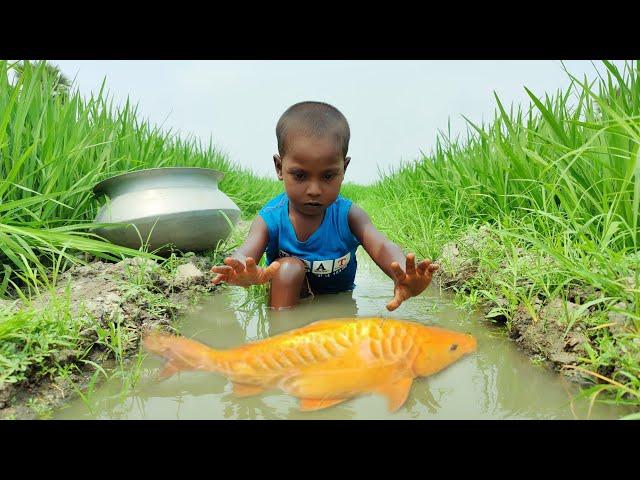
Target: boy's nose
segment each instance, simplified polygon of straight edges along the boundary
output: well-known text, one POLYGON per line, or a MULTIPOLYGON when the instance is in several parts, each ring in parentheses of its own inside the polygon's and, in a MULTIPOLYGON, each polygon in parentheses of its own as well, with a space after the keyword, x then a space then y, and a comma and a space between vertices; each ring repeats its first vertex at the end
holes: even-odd
POLYGON ((321 191, 320 187, 317 183, 313 182, 311 182, 308 187, 307 190, 307 195, 314 197, 319 196, 321 195, 321 191))

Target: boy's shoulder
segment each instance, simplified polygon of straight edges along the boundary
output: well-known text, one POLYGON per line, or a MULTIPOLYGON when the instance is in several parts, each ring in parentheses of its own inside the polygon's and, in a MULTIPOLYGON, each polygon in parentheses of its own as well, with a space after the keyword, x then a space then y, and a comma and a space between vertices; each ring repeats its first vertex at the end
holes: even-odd
POLYGON ((336 210, 341 215, 349 215, 352 209, 355 204, 349 199, 341 195, 340 194, 334 203, 335 212, 336 210))
POLYGON ((284 192, 269 200, 262 208, 261 211, 267 211, 283 207, 286 203, 287 198, 284 192))
POLYGON ((274 213, 282 208, 286 205, 287 197, 284 192, 270 200, 262 207, 258 213, 263 216, 266 214, 274 213))
POLYGON ((340 206, 345 205, 345 206, 348 205, 350 206, 353 202, 349 199, 345 197, 340 194, 337 198, 335 202, 334 201, 335 204, 340 206))

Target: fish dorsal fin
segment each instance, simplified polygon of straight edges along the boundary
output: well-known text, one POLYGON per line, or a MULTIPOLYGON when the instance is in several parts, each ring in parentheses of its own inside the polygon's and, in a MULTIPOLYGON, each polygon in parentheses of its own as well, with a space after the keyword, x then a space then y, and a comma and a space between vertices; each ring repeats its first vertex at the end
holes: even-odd
POLYGON ((377 388, 373 391, 387 397, 389 411, 393 412, 399 409, 405 402, 412 386, 413 378, 407 377, 399 380, 393 383, 387 384, 377 388))
POLYGON ((265 391, 264 387, 257 385, 247 384, 232 382, 233 388, 233 392, 236 396, 240 397, 244 397, 256 395, 261 393, 265 391))
POLYGON ((320 399, 310 399, 306 398, 300 400, 300 411, 312 411, 327 408, 342 402, 346 400, 346 398, 320 399))

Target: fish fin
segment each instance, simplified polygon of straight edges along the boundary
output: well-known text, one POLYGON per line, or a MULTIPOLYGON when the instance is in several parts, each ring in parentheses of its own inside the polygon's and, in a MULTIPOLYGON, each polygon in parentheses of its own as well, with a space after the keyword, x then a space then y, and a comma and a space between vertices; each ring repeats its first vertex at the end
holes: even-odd
POLYGON ((232 382, 233 388, 233 392, 236 396, 241 397, 245 397, 259 394, 266 390, 262 386, 249 384, 239 383, 232 382))
POLYGON ((162 380, 167 378, 171 376, 180 370, 173 362, 169 361, 167 362, 166 362, 163 368, 158 374, 158 378, 162 380))
POLYGON ((342 398, 314 399, 305 398, 300 400, 300 411, 312 411, 327 408, 334 405, 338 404, 348 399, 342 398))
POLYGON ((151 332, 143 338, 143 343, 146 350, 167 360, 162 370, 159 374, 160 379, 166 378, 180 371, 195 370, 216 371, 216 364, 214 359, 218 352, 203 344, 183 337, 179 337, 155 332, 151 332))
POLYGON ((413 378, 408 377, 380 387, 374 390, 375 392, 387 397, 389 411, 393 412, 399 409, 405 402, 412 386, 413 378))

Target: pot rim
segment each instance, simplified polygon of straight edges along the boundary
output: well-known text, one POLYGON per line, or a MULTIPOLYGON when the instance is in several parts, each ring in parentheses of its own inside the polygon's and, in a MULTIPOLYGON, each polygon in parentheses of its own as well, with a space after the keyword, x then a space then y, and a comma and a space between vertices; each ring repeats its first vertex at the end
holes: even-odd
POLYGON ((197 173, 215 178, 217 182, 221 181, 224 177, 224 172, 215 169, 196 167, 159 167, 157 168, 143 169, 119 174, 108 178, 100 182, 94 186, 93 191, 94 195, 98 196, 106 193, 111 186, 124 178, 133 179, 140 177, 156 177, 168 171, 172 172, 197 173))

